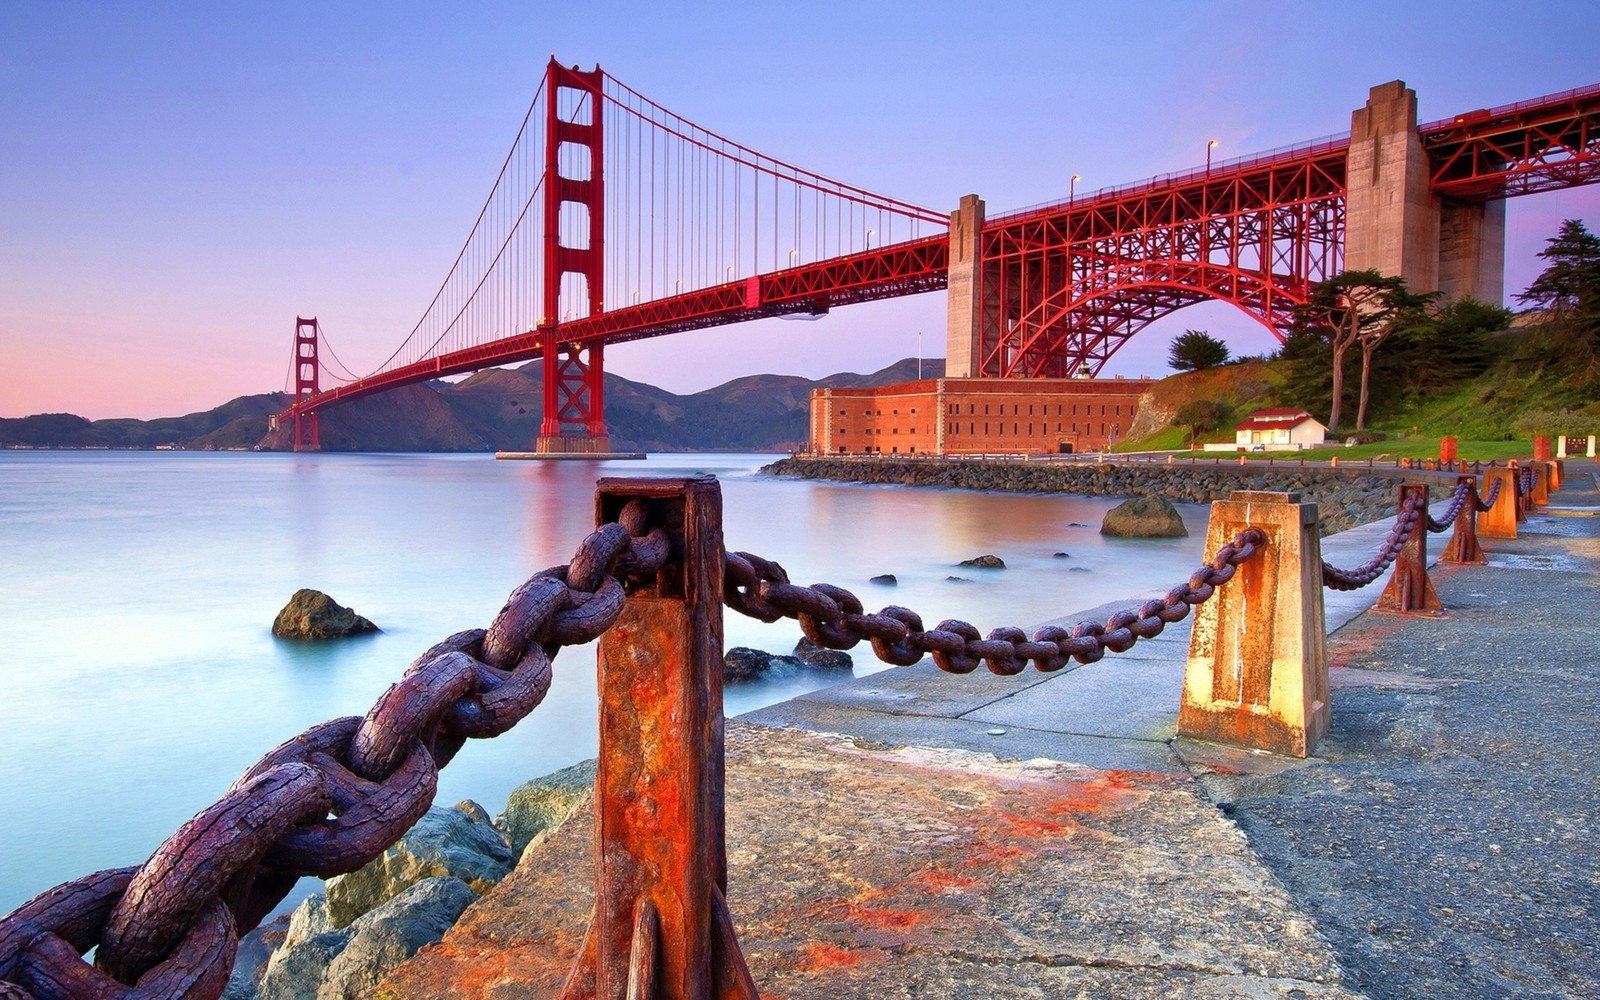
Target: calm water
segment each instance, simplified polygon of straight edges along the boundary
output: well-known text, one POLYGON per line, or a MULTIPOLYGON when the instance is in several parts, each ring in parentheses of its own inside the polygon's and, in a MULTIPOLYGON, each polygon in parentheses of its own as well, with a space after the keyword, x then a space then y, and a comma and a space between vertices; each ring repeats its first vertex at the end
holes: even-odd
MULTIPOLYGON (((511 590, 533 571, 569 560, 575 543, 592 527, 592 485, 599 476, 715 474, 723 481, 726 544, 780 561, 798 583, 833 582, 858 592, 870 609, 894 602, 914 608, 929 622, 961 616, 984 630, 1007 623, 1023 627, 1184 578, 1199 561, 1205 509, 1186 508, 1190 539, 1107 543, 1095 531, 1110 500, 808 483, 758 476, 755 470, 772 456, 661 456, 645 462, 575 463, 497 462, 481 455, 278 455, 231 453, 0 452, 0 914, 49 886, 96 869, 137 862, 265 752, 315 722, 365 711, 416 654, 452 631, 487 624, 511 590), (274 640, 269 624, 294 589, 319 588, 380 624, 383 634, 325 645, 274 640), (1006 559, 1006 571, 957 569, 957 561, 990 551, 1006 559), (896 573, 897 589, 867 584, 870 575, 896 573)), ((441 777, 440 804, 474 798, 496 813, 515 784, 595 754, 595 679, 592 647, 563 651, 547 701, 511 734, 467 746, 441 777)), ((729 688, 729 715, 781 700, 823 683, 814 674, 729 688)), ((789 653, 800 633, 793 623, 766 625, 729 614, 726 642, 789 653)), ((857 674, 881 668, 857 650, 857 674)))

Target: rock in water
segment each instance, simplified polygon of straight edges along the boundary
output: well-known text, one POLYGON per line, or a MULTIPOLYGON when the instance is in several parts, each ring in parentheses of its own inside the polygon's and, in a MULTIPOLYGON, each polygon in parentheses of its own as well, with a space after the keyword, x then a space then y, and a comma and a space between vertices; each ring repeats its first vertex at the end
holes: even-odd
POLYGON ((959 565, 965 567, 990 568, 1005 568, 1005 564, 1001 558, 992 554, 984 554, 960 562, 959 565))
POLYGON ((1101 530, 1102 535, 1117 537, 1186 537, 1188 533, 1178 513, 1170 502, 1159 496, 1148 495, 1131 499, 1108 511, 1104 518, 1101 530))
POLYGON ((888 586, 897 586, 897 577, 893 574, 879 574, 868 579, 870 583, 888 586))
POLYGON ((808 667, 816 669, 841 669, 848 670, 853 668, 853 656, 843 651, 822 647, 803 635, 795 647, 793 655, 808 667))
POLYGON ((374 623, 350 609, 340 605, 327 595, 319 591, 307 588, 298 590, 277 616, 272 627, 272 634, 279 637, 295 639, 316 639, 337 638, 380 631, 374 623))

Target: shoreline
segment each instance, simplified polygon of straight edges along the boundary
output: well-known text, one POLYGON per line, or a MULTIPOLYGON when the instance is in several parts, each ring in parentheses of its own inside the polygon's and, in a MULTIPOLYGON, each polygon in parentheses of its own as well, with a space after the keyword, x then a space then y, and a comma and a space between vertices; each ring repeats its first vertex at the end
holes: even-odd
POLYGON ((867 484, 1035 493, 1060 493, 1098 497, 1159 496, 1173 502, 1204 504, 1227 498, 1234 490, 1261 490, 1297 493, 1318 504, 1321 534, 1325 536, 1393 515, 1396 504, 1396 477, 1381 472, 1310 467, 1278 468, 1230 465, 1158 465, 1152 464, 1031 462, 1024 460, 899 459, 875 457, 871 460, 789 457, 762 467, 759 472, 781 477, 867 484))

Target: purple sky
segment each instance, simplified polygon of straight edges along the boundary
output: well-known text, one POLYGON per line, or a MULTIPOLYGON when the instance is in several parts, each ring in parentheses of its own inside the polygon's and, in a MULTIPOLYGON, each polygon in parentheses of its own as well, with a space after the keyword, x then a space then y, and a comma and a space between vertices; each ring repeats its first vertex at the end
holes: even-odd
MULTIPOLYGON (((358 372, 382 362, 420 315, 470 226, 550 54, 587 68, 597 63, 645 95, 744 144, 851 183, 942 210, 974 191, 996 212, 1062 197, 1074 173, 1081 193, 1199 164, 1212 137, 1220 160, 1344 131, 1370 86, 1400 77, 1418 92, 1423 120, 1596 83, 1600 70, 1586 41, 1600 36, 1600 5, 1588 0, 1510 5, 1484 2, 1014 3, 881 3, 731 4, 587 3, 97 4, 11 0, 0 8, 0 417, 66 410, 90 417, 178 415, 284 385, 295 315, 317 315, 340 358, 358 372)), ((610 371, 678 391, 700 390, 746 373, 868 371, 914 353, 943 354, 943 294, 846 308, 814 324, 770 321, 619 346, 606 354, 610 371)), ((1600 229, 1600 187, 1511 201, 1506 289, 1519 292, 1538 270, 1537 251, 1565 216, 1600 229)), ((1106 372, 1164 375, 1167 339, 1187 326, 1211 330, 1244 355, 1272 348, 1271 335, 1230 307, 1211 303, 1184 310, 1131 341, 1106 372)))

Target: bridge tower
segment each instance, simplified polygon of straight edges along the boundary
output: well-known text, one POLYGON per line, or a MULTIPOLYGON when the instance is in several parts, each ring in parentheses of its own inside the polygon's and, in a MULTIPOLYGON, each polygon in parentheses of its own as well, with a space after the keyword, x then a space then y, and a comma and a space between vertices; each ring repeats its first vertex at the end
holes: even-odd
POLYGON ((1400 80, 1371 88, 1367 104, 1353 113, 1346 171, 1346 222, 1344 267, 1349 270, 1373 269, 1387 275, 1404 277, 1413 292, 1442 291, 1446 300, 1468 296, 1499 305, 1504 291, 1505 199, 1469 202, 1435 194, 1431 189, 1433 165, 1418 131, 1417 96, 1400 80))
POLYGON ((603 75, 598 66, 589 73, 561 66, 552 58, 547 68, 546 93, 542 317, 539 330, 542 354, 543 392, 542 421, 535 451, 545 454, 610 452, 603 414, 603 347, 561 343, 560 328, 564 319, 596 315, 603 311, 604 272, 603 75), (583 298, 581 302, 564 301, 563 290, 583 298))
MULTIPOLYGON (((320 327, 316 317, 308 319, 297 317, 295 337, 295 402, 299 404, 317 395, 320 390, 318 348, 320 337, 320 327)), ((294 414, 293 447, 294 452, 320 450, 318 417, 315 411, 306 412, 296 409, 294 414)))

